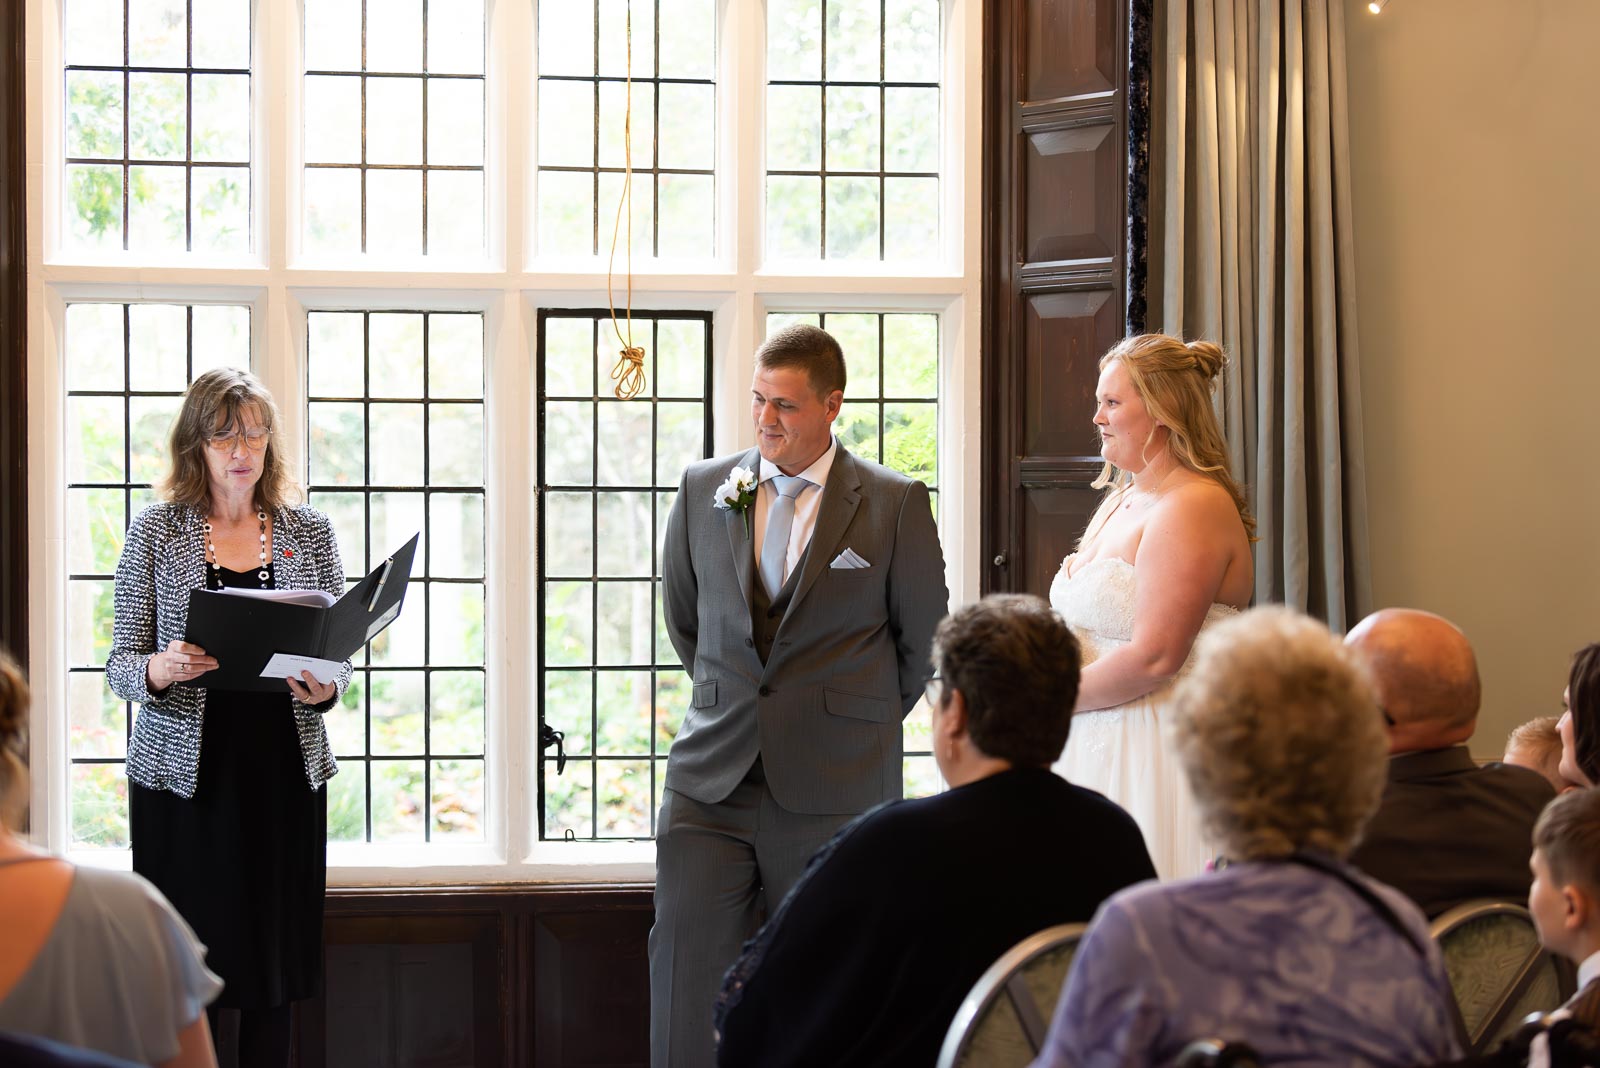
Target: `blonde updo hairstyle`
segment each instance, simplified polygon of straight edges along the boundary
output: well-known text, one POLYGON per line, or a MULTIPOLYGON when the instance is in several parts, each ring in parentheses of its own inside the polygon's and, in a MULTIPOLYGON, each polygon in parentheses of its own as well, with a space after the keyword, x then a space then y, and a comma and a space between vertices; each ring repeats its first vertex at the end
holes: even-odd
POLYGON ((1172 739, 1208 832, 1233 860, 1281 858, 1307 847, 1343 857, 1353 848, 1382 798, 1388 774, 1388 739, 1367 670, 1356 656, 1321 623, 1284 606, 1264 606, 1207 629, 1200 638, 1193 670, 1175 685, 1172 695, 1172 739))
MULTIPOLYGON (((1104 355, 1098 364, 1102 373, 1112 362, 1120 362, 1153 421, 1168 429, 1171 454, 1184 467, 1214 480, 1231 494, 1249 537, 1254 540, 1255 523, 1242 489, 1229 472, 1227 448, 1212 400, 1215 382, 1228 361, 1222 349, 1213 342, 1198 340, 1187 343, 1165 334, 1145 334, 1126 337, 1104 355)), ((1107 462, 1092 485, 1096 488, 1112 487, 1112 495, 1131 486, 1132 475, 1107 462)), ((1146 450, 1154 439, 1154 430, 1145 444, 1146 450)))
POLYGON ((0 824, 9 829, 15 829, 24 806, 27 789, 27 772, 22 758, 25 742, 27 717, 30 704, 29 688, 19 667, 5 650, 0 649, 0 824))
POLYGON ((273 433, 265 448, 261 474, 255 489, 256 504, 270 513, 292 503, 299 493, 278 446, 279 413, 270 393, 259 379, 248 371, 218 367, 195 378, 185 395, 169 439, 171 469, 157 486, 166 499, 204 511, 210 507, 210 481, 206 458, 210 438, 216 433, 242 430, 242 412, 252 409, 260 424, 273 433))

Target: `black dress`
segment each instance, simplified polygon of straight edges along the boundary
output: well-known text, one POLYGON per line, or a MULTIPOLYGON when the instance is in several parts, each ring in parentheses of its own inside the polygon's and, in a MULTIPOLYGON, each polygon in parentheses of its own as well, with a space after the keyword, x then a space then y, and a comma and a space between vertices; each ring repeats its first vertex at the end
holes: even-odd
MULTIPOLYGON (((230 1008, 268 1008, 315 996, 320 991, 326 856, 326 789, 310 789, 288 694, 210 690, 206 697, 197 788, 193 800, 130 783, 130 823, 134 870, 160 889, 207 947, 207 964, 227 985, 214 1005, 230 1008)), ((221 567, 222 585, 255 588, 261 585, 256 570, 237 572, 221 567)))

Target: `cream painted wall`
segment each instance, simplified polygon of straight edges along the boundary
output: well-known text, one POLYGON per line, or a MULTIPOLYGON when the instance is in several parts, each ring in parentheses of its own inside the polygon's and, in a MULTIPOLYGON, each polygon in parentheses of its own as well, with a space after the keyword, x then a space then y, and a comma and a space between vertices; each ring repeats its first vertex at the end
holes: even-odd
POLYGON ((1557 712, 1570 653, 1600 636, 1600 202, 1600 93, 1595 87, 1600 6, 1595 0, 1393 0, 1378 17, 1353 0, 1346 7, 1359 322, 1375 603, 1426 608, 1458 622, 1476 645, 1486 691, 1473 752, 1496 757, 1510 728, 1532 716, 1557 712))

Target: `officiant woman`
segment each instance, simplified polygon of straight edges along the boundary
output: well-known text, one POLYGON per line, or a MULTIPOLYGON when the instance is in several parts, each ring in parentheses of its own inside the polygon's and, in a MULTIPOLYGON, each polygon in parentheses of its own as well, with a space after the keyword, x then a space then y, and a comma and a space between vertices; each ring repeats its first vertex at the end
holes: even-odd
POLYGON ((204 649, 184 641, 189 593, 197 589, 320 589, 339 595, 345 575, 329 520, 311 507, 293 505, 299 494, 282 455, 277 407, 260 381, 247 372, 221 368, 198 376, 187 391, 169 438, 170 468, 156 488, 161 500, 137 514, 129 527, 116 574, 114 640, 106 668, 110 689, 139 706, 127 752, 133 868, 163 891, 208 949, 207 964, 227 985, 209 1011, 220 1063, 280 1068, 289 1062, 292 1002, 314 996, 320 987, 328 779, 337 771, 321 716, 337 702, 352 676, 348 660, 326 685, 307 673, 277 693, 208 689, 205 675, 218 664, 204 649))

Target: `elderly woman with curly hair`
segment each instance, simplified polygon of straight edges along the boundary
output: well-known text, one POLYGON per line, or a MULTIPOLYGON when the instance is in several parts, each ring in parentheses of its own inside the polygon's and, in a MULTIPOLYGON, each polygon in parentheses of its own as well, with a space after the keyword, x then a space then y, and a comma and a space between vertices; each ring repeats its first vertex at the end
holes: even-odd
POLYGON ((1362 668, 1323 625, 1282 607, 1260 608, 1212 628, 1202 639, 1193 672, 1173 692, 1173 740, 1209 833, 1224 845, 1231 862, 1219 870, 1177 882, 1141 885, 1113 896, 1099 912, 1076 958, 1038 1066, 1172 1065, 1185 1045, 1198 1037, 1219 1036, 1253 1045, 1263 1062, 1404 1066, 1456 1057, 1446 976, 1422 914, 1402 894, 1359 873, 1344 860, 1380 801, 1385 779, 1387 746, 1380 712, 1362 668))

